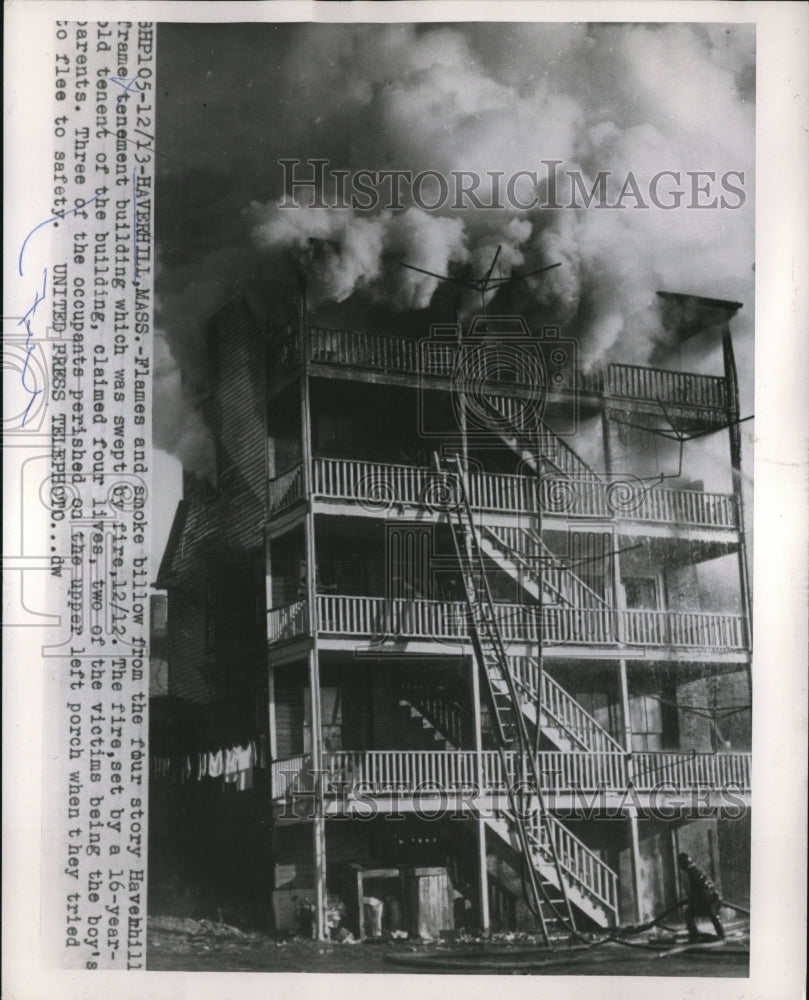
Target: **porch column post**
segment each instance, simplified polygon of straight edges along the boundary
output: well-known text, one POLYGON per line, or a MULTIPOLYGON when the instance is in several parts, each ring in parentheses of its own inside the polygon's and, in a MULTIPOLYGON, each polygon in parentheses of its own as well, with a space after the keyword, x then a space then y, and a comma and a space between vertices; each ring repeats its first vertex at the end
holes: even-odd
MULTIPOLYGON (((630 843, 634 904, 634 917, 636 923, 642 919, 641 908, 641 866, 638 824, 638 815, 636 807, 628 807, 627 814, 630 826, 630 843)), ((619 662, 619 672, 624 741, 626 752, 626 775, 628 783, 632 783, 634 779, 634 763, 632 753, 632 732, 628 686, 627 662, 622 658, 619 662)))
POLYGON ((636 807, 628 807, 627 812, 630 828, 630 840, 634 903, 634 922, 640 922, 644 917, 641 911, 642 888, 640 851, 638 823, 638 813, 636 807))
POLYGON ((632 733, 630 709, 630 702, 628 688, 628 676, 626 660, 621 658, 619 665, 620 696, 623 720, 623 738, 624 746, 628 756, 628 771, 633 770, 631 757, 632 751, 632 733))
MULTIPOLYGON (((270 661, 268 668, 268 747, 270 761, 274 762, 277 757, 277 732, 275 704, 275 672, 274 667, 270 661)), ((273 607, 271 555, 271 543, 265 529, 264 543, 265 563, 265 608, 269 609, 273 607)))
POLYGON ((323 796, 323 766, 319 666, 317 649, 310 649, 308 656, 311 712, 311 767, 314 775, 313 860, 317 936, 319 940, 326 940, 326 859, 325 822, 323 796))
MULTIPOLYGON (((276 710, 275 687, 275 669, 271 664, 268 669, 268 732, 269 744, 268 746, 270 761, 273 762, 277 759, 277 733, 276 710)), ((271 791, 275 794, 275 788, 271 791)))
MULTIPOLYGON (((490 930, 490 921, 488 883, 488 873, 486 849, 486 820, 478 813, 475 818, 478 860, 478 884, 481 931, 486 935, 490 930)), ((480 689, 477 664, 474 656, 469 658, 472 685, 474 738, 476 757, 476 777, 479 794, 482 798, 484 783, 484 763, 482 745, 480 689)))
POLYGON ((317 572, 313 500, 313 460, 309 363, 310 351, 306 296, 306 276, 301 273, 299 331, 303 354, 303 371, 301 379, 301 418, 302 482, 306 508, 304 526, 305 544, 307 613, 307 625, 311 644, 308 655, 308 668, 310 695, 311 766, 314 776, 313 823, 313 861, 316 928, 318 940, 326 940, 326 854, 323 775, 321 700, 318 641, 317 572))

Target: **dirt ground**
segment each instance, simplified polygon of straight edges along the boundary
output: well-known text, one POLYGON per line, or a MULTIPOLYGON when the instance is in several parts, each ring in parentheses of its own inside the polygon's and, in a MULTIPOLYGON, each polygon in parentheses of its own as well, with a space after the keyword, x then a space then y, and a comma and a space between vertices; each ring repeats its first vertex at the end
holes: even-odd
POLYGON ((562 947, 549 951, 528 935, 503 935, 485 944, 470 939, 426 943, 403 940, 351 944, 321 943, 297 938, 279 941, 258 932, 241 930, 223 923, 174 917, 153 917, 149 919, 148 964, 149 970, 181 971, 365 973, 488 974, 609 975, 746 977, 749 973, 748 941, 743 925, 728 928, 728 941, 721 945, 708 939, 696 949, 665 953, 685 946, 682 936, 669 933, 633 939, 633 947, 612 943, 582 951, 567 951, 562 947))

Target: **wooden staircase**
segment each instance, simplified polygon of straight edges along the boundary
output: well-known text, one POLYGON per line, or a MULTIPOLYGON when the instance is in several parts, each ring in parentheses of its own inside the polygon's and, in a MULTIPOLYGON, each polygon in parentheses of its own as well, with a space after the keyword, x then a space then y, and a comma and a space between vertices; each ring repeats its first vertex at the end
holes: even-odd
POLYGON ((557 556, 551 550, 533 528, 480 526, 480 549, 533 598, 551 606, 570 607, 599 611, 612 612, 610 604, 557 556))
MULTIPOLYGON (((531 862, 540 877, 543 892, 539 900, 550 938, 567 938, 571 933, 554 910, 564 914, 564 891, 568 893, 571 902, 597 926, 608 927, 617 922, 617 880, 614 873, 580 840, 551 815, 542 823, 536 809, 527 822, 528 841, 531 848, 531 862), (553 837, 565 885, 563 889, 551 856, 549 837, 553 837), (546 895, 554 904, 553 908, 547 903, 546 895)), ((543 687, 549 692, 550 711, 559 717, 560 726, 548 728, 548 734, 560 749, 595 749, 600 743, 620 751, 620 746, 551 678, 543 687), (569 720, 565 728, 561 716, 569 720)), ((508 876, 493 861, 490 865, 490 873, 501 881, 507 890, 517 896, 523 895, 520 871, 522 856, 513 823, 501 815, 484 818, 494 848, 500 849, 501 860, 512 870, 508 876)), ((435 697, 425 690, 411 687, 400 699, 400 705, 407 708, 412 719, 424 729, 431 728, 443 749, 458 749, 458 743, 452 741, 440 726, 451 718, 452 712, 440 710, 435 697)), ((526 666, 513 667, 515 675, 526 666)))
POLYGON ((505 444, 527 465, 535 472, 568 477, 584 477, 596 480, 600 478, 594 471, 563 438, 558 435, 536 414, 524 416, 527 411, 516 398, 485 395, 482 401, 492 417, 491 426, 505 444))
MULTIPOLYGON (((486 817, 487 826, 499 835, 513 837, 525 862, 526 900, 535 913, 544 937, 550 939, 549 915, 575 933, 573 904, 603 927, 614 923, 617 915, 617 875, 545 809, 534 752, 531 748, 522 706, 523 699, 512 674, 487 579, 484 554, 469 503, 469 493, 460 461, 456 459, 456 473, 460 487, 461 502, 448 512, 456 556, 463 576, 468 612, 468 629, 484 690, 491 712, 496 742, 503 762, 505 749, 518 750, 524 788, 531 788, 531 809, 525 814, 512 786, 508 790, 509 806, 502 816, 486 817), (564 908, 558 912, 547 893, 547 883, 552 884, 562 897, 564 908)), ((445 474, 436 455, 435 460, 438 474, 445 474)))

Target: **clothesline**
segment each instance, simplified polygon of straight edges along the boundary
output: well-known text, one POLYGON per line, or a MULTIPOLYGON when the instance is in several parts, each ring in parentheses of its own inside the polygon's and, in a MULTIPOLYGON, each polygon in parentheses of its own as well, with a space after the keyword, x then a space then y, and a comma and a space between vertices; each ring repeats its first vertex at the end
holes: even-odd
POLYGON ((154 778, 164 780, 173 785, 204 781, 222 783, 224 787, 234 786, 239 792, 253 788, 253 768, 267 769, 268 765, 267 741, 265 735, 258 738, 208 751, 192 752, 167 756, 153 756, 151 760, 151 773, 154 778))

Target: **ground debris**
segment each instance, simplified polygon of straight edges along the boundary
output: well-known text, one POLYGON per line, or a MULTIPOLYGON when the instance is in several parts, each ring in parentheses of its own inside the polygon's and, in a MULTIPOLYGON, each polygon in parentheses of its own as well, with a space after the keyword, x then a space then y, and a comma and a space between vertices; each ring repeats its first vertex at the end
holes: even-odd
POLYGON ((266 936, 254 931, 247 931, 225 923, 208 919, 198 920, 186 917, 157 916, 149 918, 148 925, 149 940, 152 946, 165 951, 188 952, 227 949, 249 946, 264 940, 266 936))
POLYGON ((743 928, 729 928, 728 941, 690 949, 678 947, 687 941, 686 933, 638 935, 628 942, 603 942, 604 934, 594 934, 591 946, 558 941, 549 949, 538 934, 527 932, 502 932, 480 937, 461 930, 456 936, 427 943, 386 934, 375 942, 344 941, 318 942, 301 936, 281 939, 257 931, 241 929, 223 921, 157 915, 149 918, 147 967, 153 970, 284 972, 379 973, 401 972, 431 975, 437 973, 503 975, 537 974, 700 975, 744 976, 748 973, 747 936, 743 928))

